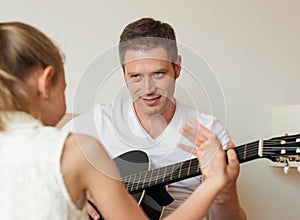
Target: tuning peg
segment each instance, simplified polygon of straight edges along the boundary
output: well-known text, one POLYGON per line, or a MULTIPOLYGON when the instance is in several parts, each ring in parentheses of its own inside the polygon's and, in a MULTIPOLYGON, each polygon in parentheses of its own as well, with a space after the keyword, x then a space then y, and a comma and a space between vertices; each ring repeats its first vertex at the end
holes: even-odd
POLYGON ((300 174, 300 167, 297 167, 297 170, 300 174))
POLYGON ((283 170, 285 174, 288 174, 290 169, 290 167, 291 166, 287 165, 283 168, 285 169, 283 170))
POLYGON ((281 140, 280 144, 283 144, 281 145, 286 144, 286 141, 285 140, 281 140))

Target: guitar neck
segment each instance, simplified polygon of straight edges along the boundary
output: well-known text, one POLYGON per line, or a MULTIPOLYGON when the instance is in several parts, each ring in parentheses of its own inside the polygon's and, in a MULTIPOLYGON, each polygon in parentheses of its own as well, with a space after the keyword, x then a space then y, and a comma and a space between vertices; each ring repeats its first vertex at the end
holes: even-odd
MULTIPOLYGON (((201 171, 199 162, 197 158, 192 159, 181 162, 163 167, 123 177, 124 184, 128 192, 133 193, 138 192, 150 187, 158 185, 165 185, 182 180, 196 176, 201 175, 201 171)), ((262 142, 258 141, 235 147, 234 149, 237 155, 237 157, 240 163, 246 162, 252 160, 259 158, 262 150, 262 142)))

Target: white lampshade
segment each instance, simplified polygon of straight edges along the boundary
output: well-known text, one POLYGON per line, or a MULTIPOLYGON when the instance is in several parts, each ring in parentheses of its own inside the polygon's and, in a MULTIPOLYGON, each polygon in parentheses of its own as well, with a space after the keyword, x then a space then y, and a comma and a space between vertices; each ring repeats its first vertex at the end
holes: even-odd
POLYGON ((284 105, 286 106, 282 106, 274 107, 272 108, 271 119, 271 131, 272 135, 276 135, 276 136, 280 135, 289 134, 300 133, 300 105, 284 105))

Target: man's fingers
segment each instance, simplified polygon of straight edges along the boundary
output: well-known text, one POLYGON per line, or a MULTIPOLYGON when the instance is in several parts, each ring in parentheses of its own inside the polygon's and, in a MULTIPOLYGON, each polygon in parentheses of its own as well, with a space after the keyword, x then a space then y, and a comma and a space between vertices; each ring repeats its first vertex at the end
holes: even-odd
POLYGON ((235 149, 228 149, 227 154, 228 162, 228 166, 229 164, 230 169, 239 169, 239 162, 237 156, 237 155, 234 150, 235 149))
POLYGON ((231 141, 230 140, 227 144, 227 149, 231 149, 235 147, 234 143, 231 141))

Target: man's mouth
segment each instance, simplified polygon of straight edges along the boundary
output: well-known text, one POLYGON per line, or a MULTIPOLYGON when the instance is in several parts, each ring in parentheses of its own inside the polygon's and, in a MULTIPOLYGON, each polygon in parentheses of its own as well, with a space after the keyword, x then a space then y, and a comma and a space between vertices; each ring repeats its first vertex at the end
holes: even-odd
POLYGON ((142 98, 143 102, 148 105, 154 105, 158 103, 161 96, 157 96, 159 97, 151 98, 142 98))

